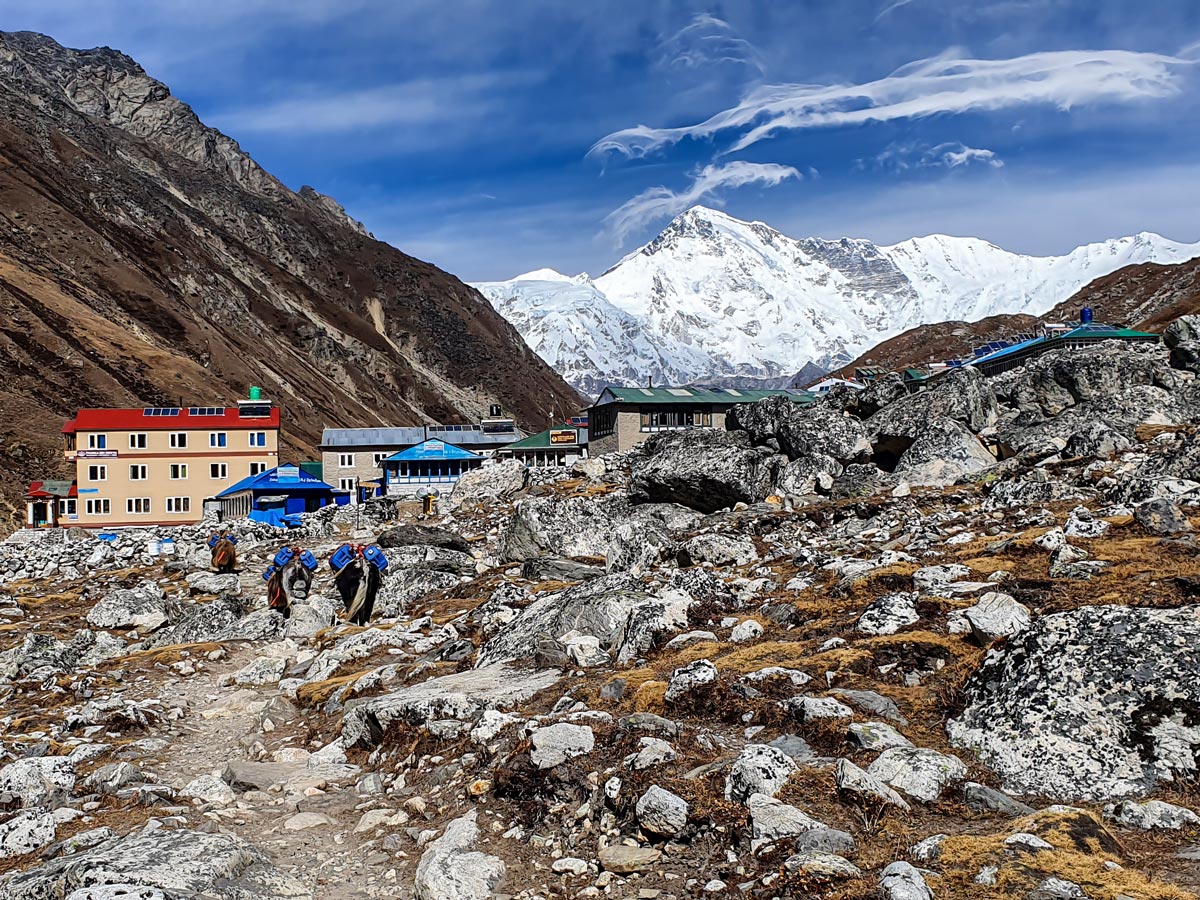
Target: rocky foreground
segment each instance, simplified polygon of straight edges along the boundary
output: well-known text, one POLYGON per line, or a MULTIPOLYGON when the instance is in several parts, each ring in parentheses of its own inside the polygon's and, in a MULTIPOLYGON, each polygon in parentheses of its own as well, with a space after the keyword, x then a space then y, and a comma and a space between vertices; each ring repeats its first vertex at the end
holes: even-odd
POLYGON ((668 898, 1188 898, 1200 883, 1200 566, 1195 532, 1200 491, 1196 333, 1186 321, 1172 331, 1171 348, 1114 346, 1051 355, 991 381, 962 370, 913 397, 891 380, 805 408, 769 401, 739 410, 728 431, 660 435, 634 454, 587 461, 543 484, 511 462, 469 474, 436 521, 380 521, 356 531, 347 512, 315 515, 299 534, 240 525, 241 574, 208 574, 204 527, 175 532, 179 552, 167 559, 145 555, 146 534, 124 532, 115 545, 64 532, 0 545, 0 749, 0 897, 16 900, 154 898, 668 898), (286 537, 326 556, 344 539, 378 539, 392 562, 370 628, 343 625, 327 568, 288 621, 266 608, 261 570, 286 537))

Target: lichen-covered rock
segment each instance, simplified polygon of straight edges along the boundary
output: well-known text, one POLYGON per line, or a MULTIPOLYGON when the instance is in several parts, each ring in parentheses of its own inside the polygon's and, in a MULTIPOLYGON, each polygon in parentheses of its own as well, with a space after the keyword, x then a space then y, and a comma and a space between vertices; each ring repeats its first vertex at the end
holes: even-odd
POLYGON ((893 747, 882 752, 868 768, 868 773, 875 778, 910 797, 926 803, 936 802, 947 788, 962 781, 968 772, 966 766, 956 757, 925 748, 911 747, 893 747))
POLYGON ((726 779, 725 798, 735 802, 746 803, 754 793, 774 797, 797 768, 793 760, 776 747, 760 744, 750 744, 745 747, 733 764, 726 779))
POLYGON ((884 868, 880 876, 879 885, 888 900, 933 900, 933 895, 920 872, 908 862, 896 861, 884 868))
POLYGON ((505 863, 497 857, 471 849, 478 840, 477 811, 472 809, 465 815, 450 822, 440 837, 431 843, 422 855, 417 867, 414 884, 417 900, 490 900, 506 873, 505 863))
POLYGON ((787 459, 765 448, 752 446, 746 432, 727 432, 705 429, 682 432, 666 432, 655 435, 643 445, 643 455, 632 464, 631 493, 635 498, 652 501, 678 503, 693 509, 709 513, 743 502, 754 503, 764 501, 772 492, 777 471, 787 459))
POLYGON ((450 497, 449 504, 452 510, 469 503, 493 502, 497 500, 509 498, 521 492, 527 487, 529 479, 529 469, 520 460, 510 459, 483 466, 466 473, 456 481, 450 497))
POLYGON ((590 753, 595 748, 594 733, 589 726, 561 722, 535 729, 531 736, 532 749, 531 757, 535 765, 540 769, 553 768, 572 758, 590 753))
POLYGON ((835 769, 835 782, 838 790, 848 795, 858 798, 860 802, 876 805, 880 804, 892 806, 902 809, 910 809, 909 805, 898 793, 871 774, 844 758, 838 760, 835 769))
POLYGON ((905 627, 920 621, 916 608, 917 594, 907 592, 898 592, 881 596, 871 603, 859 618, 856 628, 861 633, 871 635, 886 635, 893 634, 905 627))
POLYGON ((256 848, 236 836, 179 829, 138 833, 106 842, 82 853, 51 860, 24 872, 12 874, 0 886, 0 892, 11 900, 44 900, 51 897, 74 896, 73 891, 102 889, 106 885, 129 885, 160 890, 167 896, 209 896, 226 900, 269 900, 306 897, 306 890, 298 881, 274 868, 256 848))
POLYGON ((663 700, 668 703, 675 703, 699 691, 704 690, 717 683, 719 675, 716 667, 710 660, 702 659, 675 669, 669 681, 663 700))
POLYGON ((635 811, 640 825, 648 833, 661 837, 676 837, 687 827, 689 809, 687 802, 675 794, 653 784, 642 796, 637 803, 635 811))
POLYGON ((811 831, 828 828, 825 824, 813 818, 794 806, 785 803, 765 794, 757 793, 750 796, 746 804, 751 818, 753 847, 756 851, 761 846, 811 831))
POLYGON ((0 768, 0 793, 9 793, 20 799, 21 803, 26 807, 45 804, 55 792, 69 794, 75 785, 76 777, 72 760, 62 755, 17 760, 0 768))
POLYGON ((161 588, 151 582, 145 582, 137 587, 118 589, 100 599, 87 614, 87 623, 98 628, 136 628, 146 632, 156 629, 168 621, 168 604, 161 588))
POLYGON ((1027 628, 1032 620, 1028 608, 1018 602, 1010 595, 999 592, 989 592, 980 597, 979 602, 962 613, 969 625, 976 640, 985 645, 1003 638, 1010 638, 1027 628))
POLYGON ((1143 802, 1125 800, 1116 804, 1107 806, 1104 812, 1106 817, 1124 826, 1146 831, 1155 830, 1177 830, 1200 826, 1200 816, 1191 810, 1159 800, 1150 800, 1143 802))
POLYGON ((1178 505, 1165 498, 1155 498, 1139 504, 1134 511, 1135 520, 1152 535, 1173 535, 1193 530, 1190 522, 1178 505))
POLYGON ((967 704, 962 714, 947 726, 953 744, 972 749, 1002 778, 1006 791, 1044 795, 1069 800, 1100 800, 1142 796, 1161 782, 1194 775, 1200 761, 1200 726, 1194 724, 1200 711, 1200 606, 1187 606, 1175 609, 1097 606, 1044 616, 992 653, 966 687, 967 704))

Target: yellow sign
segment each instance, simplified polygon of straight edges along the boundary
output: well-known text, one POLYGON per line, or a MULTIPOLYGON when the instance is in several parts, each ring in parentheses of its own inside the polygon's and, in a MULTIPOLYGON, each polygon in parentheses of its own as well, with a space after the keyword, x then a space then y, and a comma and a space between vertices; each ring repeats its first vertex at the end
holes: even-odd
POLYGON ((575 430, 571 429, 563 429, 559 430, 554 430, 550 431, 550 445, 576 444, 577 440, 577 436, 575 430))

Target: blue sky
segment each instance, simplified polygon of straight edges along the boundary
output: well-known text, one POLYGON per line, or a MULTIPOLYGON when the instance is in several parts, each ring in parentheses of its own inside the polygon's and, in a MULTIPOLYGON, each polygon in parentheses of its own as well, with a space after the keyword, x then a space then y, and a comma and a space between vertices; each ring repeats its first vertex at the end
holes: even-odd
POLYGON ((761 219, 792 235, 857 236, 887 243, 934 232, 980 236, 1022 253, 1058 253, 1085 242, 1149 229, 1188 242, 1200 238, 1200 4, 1178 0, 810 0, 698 3, 664 0, 577 3, 518 0, 222 0, 158 2, 147 0, 0 0, 0 28, 40 30, 75 48, 107 45, 126 51, 292 188, 306 183, 337 198, 378 237, 470 280, 501 279, 541 266, 598 274, 693 202, 720 207, 741 218, 761 219))

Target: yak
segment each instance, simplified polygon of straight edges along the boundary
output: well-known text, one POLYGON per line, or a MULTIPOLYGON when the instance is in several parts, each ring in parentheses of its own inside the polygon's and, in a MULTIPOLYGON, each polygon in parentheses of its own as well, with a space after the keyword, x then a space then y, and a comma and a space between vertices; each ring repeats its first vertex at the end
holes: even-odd
POLYGON ((352 559, 338 570, 334 577, 335 584, 347 612, 347 617, 351 623, 362 626, 367 625, 371 617, 377 594, 382 582, 382 573, 358 550, 352 559))
POLYGON ((209 539, 212 566, 215 571, 222 574, 234 572, 237 561, 236 541, 223 532, 219 534, 214 533, 209 539))
POLYGON ((280 612, 285 619, 290 617, 292 602, 305 600, 309 595, 314 575, 312 570, 303 563, 303 554, 300 548, 296 547, 290 560, 281 568, 275 568, 267 582, 267 595, 269 608, 280 612))

